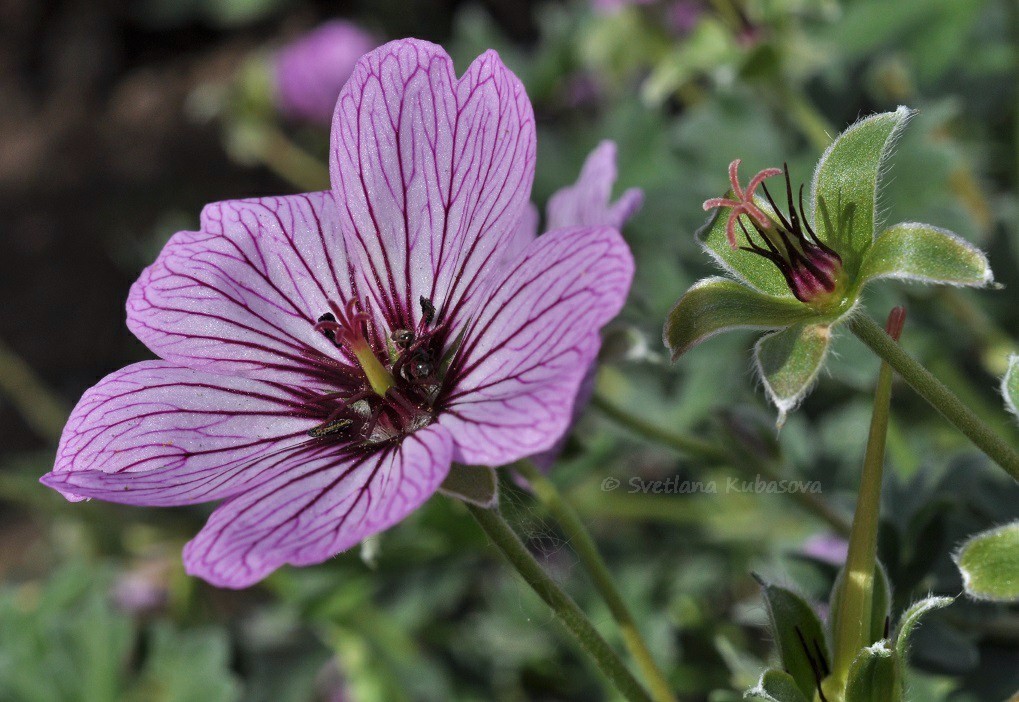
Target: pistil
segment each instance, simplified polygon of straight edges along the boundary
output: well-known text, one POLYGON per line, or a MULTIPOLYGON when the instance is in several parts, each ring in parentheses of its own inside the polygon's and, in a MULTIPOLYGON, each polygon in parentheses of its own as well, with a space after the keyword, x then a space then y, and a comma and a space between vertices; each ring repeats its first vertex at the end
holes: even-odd
POLYGON ((393 374, 378 359, 365 336, 363 328, 368 318, 357 309, 357 301, 351 300, 343 307, 333 301, 329 301, 331 312, 321 316, 315 327, 338 345, 342 345, 357 361, 371 388, 378 395, 384 397, 389 389, 396 384, 393 374))

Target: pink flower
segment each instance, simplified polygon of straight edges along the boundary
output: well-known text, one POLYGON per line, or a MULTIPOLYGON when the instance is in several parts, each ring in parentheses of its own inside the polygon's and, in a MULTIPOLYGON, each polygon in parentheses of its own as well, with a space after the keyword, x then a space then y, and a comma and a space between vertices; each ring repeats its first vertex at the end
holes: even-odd
POLYGON ((275 98, 278 108, 285 116, 297 120, 326 124, 330 123, 338 96, 362 56, 377 46, 375 38, 356 24, 341 20, 332 20, 299 37, 280 50, 274 61, 275 98))
POLYGON ((533 111, 522 86, 493 51, 481 55, 457 81, 450 59, 440 46, 402 39, 363 56, 339 97, 332 135, 330 192, 223 202, 205 207, 199 232, 178 232, 130 291, 127 325, 162 360, 141 362, 115 372, 84 394, 65 428, 54 469, 42 481, 73 500, 90 497, 137 505, 165 506, 224 500, 184 551, 186 570, 220 586, 244 588, 282 565, 316 564, 405 518, 438 490, 453 463, 499 466, 551 448, 568 427, 577 390, 600 345, 599 330, 623 305, 634 269, 631 254, 616 229, 604 225, 557 229, 535 240, 523 221, 536 165, 533 111))
MULTIPOLYGON (((616 144, 607 140, 601 142, 588 156, 574 185, 564 187, 554 193, 548 203, 546 213, 546 229, 551 230, 572 226, 608 226, 621 231, 626 222, 638 212, 643 202, 643 192, 638 188, 629 188, 614 202, 610 202, 612 189, 617 178, 616 155, 616 144)), ((597 365, 593 362, 580 387, 575 401, 571 426, 579 419, 594 393, 597 365)), ((549 450, 532 457, 533 462, 540 468, 547 470, 562 451, 568 437, 566 434, 549 450)), ((537 214, 535 210, 532 227, 537 228, 537 214)))

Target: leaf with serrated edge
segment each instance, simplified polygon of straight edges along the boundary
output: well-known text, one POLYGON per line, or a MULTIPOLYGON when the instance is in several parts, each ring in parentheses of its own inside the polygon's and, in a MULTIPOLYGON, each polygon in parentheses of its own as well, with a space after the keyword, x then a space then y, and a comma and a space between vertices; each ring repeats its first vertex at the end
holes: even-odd
POLYGON ((758 341, 754 350, 755 366, 769 396, 779 411, 777 426, 782 427, 788 414, 799 404, 809 391, 823 365, 831 340, 831 327, 815 324, 801 324, 767 335, 758 341))
POLYGON ((894 642, 895 649, 898 656, 905 662, 909 643, 909 639, 921 620, 928 612, 949 606, 955 599, 951 597, 929 597, 912 604, 904 613, 901 618, 896 631, 894 642))
POLYGON ((889 153, 897 135, 914 112, 905 107, 899 107, 896 111, 875 115, 856 122, 838 136, 821 157, 814 174, 811 192, 811 217, 819 237, 839 252, 848 275, 854 277, 862 257, 874 240, 876 217, 876 198, 883 162, 889 153), (852 226, 845 230, 842 237, 836 237, 826 224, 826 218, 837 232, 841 228, 837 225, 844 213, 848 216, 850 212, 851 207, 852 226), (822 197, 826 206, 822 209, 820 202, 822 197))
POLYGON ((668 316, 663 335, 664 344, 672 351, 673 361, 691 348, 715 335, 726 331, 745 328, 764 329, 780 329, 816 316, 812 310, 796 300, 763 295, 742 284, 721 277, 713 277, 699 281, 682 296, 668 316))
POLYGON ((986 257, 983 252, 953 232, 930 225, 918 223, 902 223, 890 227, 878 237, 866 254, 860 272, 860 279, 865 282, 877 278, 892 278, 958 286, 983 286, 993 282, 993 275, 986 257))
POLYGON ((1003 602, 1019 602, 1019 520, 1009 524, 979 533, 967 540, 953 556, 954 560, 962 575, 966 594, 975 599, 1003 602))
POLYGON ((1015 417, 1019 418, 1019 354, 1012 354, 1009 358, 1007 371, 1002 378, 1001 385, 1001 392, 1005 402, 1006 407, 1015 417))
POLYGON ((744 695, 744 700, 751 700, 759 702, 808 702, 809 698, 802 693, 791 675, 783 671, 771 669, 763 673, 756 687, 746 691, 744 695))

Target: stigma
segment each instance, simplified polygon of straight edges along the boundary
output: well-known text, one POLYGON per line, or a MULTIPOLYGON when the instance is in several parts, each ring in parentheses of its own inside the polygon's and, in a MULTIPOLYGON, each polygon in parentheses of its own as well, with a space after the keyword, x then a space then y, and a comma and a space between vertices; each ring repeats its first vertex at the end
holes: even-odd
POLYGON ((791 180, 787 164, 781 169, 771 168, 761 171, 751 179, 746 190, 741 189, 736 175, 740 160, 730 163, 729 172, 734 197, 712 199, 704 202, 704 210, 722 207, 731 208, 725 229, 730 246, 735 250, 742 250, 761 256, 774 264, 782 274, 790 290, 799 301, 812 306, 826 307, 840 292, 843 277, 841 256, 818 237, 807 219, 803 205, 803 185, 798 190, 798 201, 794 202, 791 180), (764 183, 765 179, 781 174, 785 175, 787 213, 783 213, 764 183), (763 190, 770 212, 755 202, 754 193, 759 186, 763 190), (742 242, 737 232, 737 226, 742 236, 742 242))

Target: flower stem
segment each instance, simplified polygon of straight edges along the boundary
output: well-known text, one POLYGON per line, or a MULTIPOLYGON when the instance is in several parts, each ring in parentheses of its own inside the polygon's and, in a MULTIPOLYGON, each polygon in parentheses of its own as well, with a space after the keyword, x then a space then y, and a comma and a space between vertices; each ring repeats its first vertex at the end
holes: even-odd
MULTIPOLYGON (((688 456, 718 463, 727 463, 753 478, 758 474, 767 480, 778 480, 782 477, 770 464, 755 457, 749 457, 753 465, 745 465, 728 451, 708 442, 666 430, 641 418, 635 417, 600 395, 595 395, 591 403, 613 421, 642 437, 673 449, 688 456)), ((815 494, 803 491, 793 491, 788 494, 798 502, 803 509, 815 515, 841 534, 849 534, 850 528, 848 520, 833 507, 815 494)))
POLYGON ((570 503, 565 500, 552 481, 547 478, 529 461, 521 461, 515 465, 515 469, 528 483, 545 506, 562 527, 597 589, 620 628, 626 646, 647 681, 654 699, 658 702, 676 702, 671 687, 656 663, 647 644, 644 640, 630 610, 616 586, 614 580, 595 543, 570 503))
POLYGON ((488 509, 464 503, 480 526, 513 567, 542 600, 546 602, 582 647, 594 660, 620 693, 630 702, 654 702, 622 661, 618 655, 597 631, 580 608, 543 570, 496 508, 488 509))
POLYGON ((70 411, 65 402, 52 390, 43 381, 29 364, 0 338, 0 397, 6 397, 21 415, 27 425, 42 438, 54 443, 58 442, 70 411))
MULTIPOLYGON (((872 642, 868 640, 870 629, 883 468, 891 397, 892 367, 886 362, 882 362, 876 389, 872 415, 856 507, 850 535, 847 559, 843 577, 843 586, 838 606, 838 626, 835 632, 835 662, 833 674, 840 686, 848 678, 849 668, 860 650, 872 642)), ((889 315, 887 335, 894 344, 901 332, 905 314, 904 308, 896 307, 889 315)))
POLYGON ((1015 479, 1019 480, 1019 452, 990 428, 947 387, 889 337, 873 320, 865 315, 855 315, 848 322, 849 329, 865 344, 896 371, 910 386, 973 442, 984 453, 1003 468, 1015 479))
POLYGON ((613 421, 640 436, 670 447, 685 455, 714 462, 724 462, 729 458, 725 451, 713 444, 694 437, 684 435, 661 428, 641 418, 634 416, 597 393, 592 400, 592 405, 613 421))

